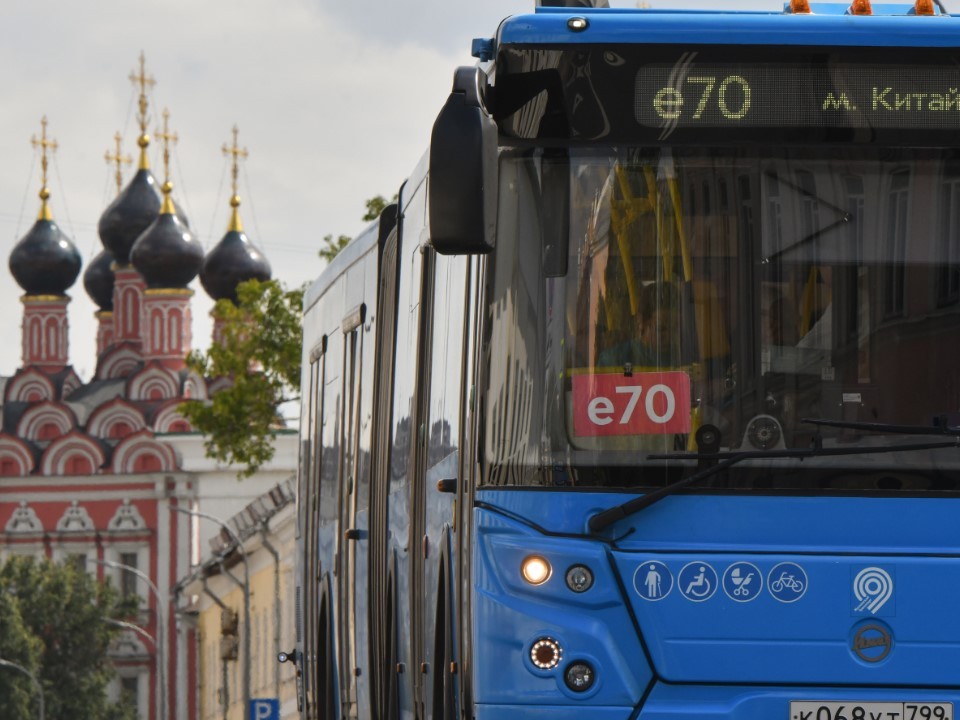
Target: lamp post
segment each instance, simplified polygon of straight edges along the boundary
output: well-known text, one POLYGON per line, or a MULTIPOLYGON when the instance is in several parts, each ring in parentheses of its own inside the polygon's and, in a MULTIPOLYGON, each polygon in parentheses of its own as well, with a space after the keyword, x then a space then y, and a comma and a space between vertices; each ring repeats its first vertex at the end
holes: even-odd
MULTIPOLYGON (((130 630, 140 635, 150 641, 157 650, 159 661, 160 655, 160 649, 156 638, 152 636, 143 628, 132 623, 112 618, 106 617, 102 619, 108 624, 130 630)), ((158 695, 160 694, 162 685, 160 678, 160 673, 158 672, 155 678, 155 689, 158 695)))
POLYGON ((42 687, 35 675, 24 667, 16 663, 0 658, 0 666, 7 667, 17 670, 28 676, 36 688, 39 706, 38 707, 38 716, 39 720, 45 720, 44 697, 42 687))
MULTIPOLYGON (((154 595, 157 605, 157 640, 147 635, 154 643, 157 656, 157 683, 160 688, 158 694, 160 720, 167 720, 166 650, 166 612, 159 589, 146 574, 137 568, 111 560, 104 559, 88 558, 88 562, 130 572, 143 580, 154 595)), ((130 629, 143 630, 137 626, 126 622, 130 629)))
POLYGON ((183 514, 208 519, 218 524, 229 536, 236 545, 241 557, 244 568, 244 581, 241 587, 243 593, 244 613, 244 630, 243 634, 244 656, 244 664, 243 687, 244 702, 243 717, 249 720, 251 692, 251 679, 250 674, 251 652, 250 641, 251 627, 250 620, 249 569, 247 557, 242 541, 226 522, 215 516, 196 510, 191 510, 170 504, 170 509, 183 514))

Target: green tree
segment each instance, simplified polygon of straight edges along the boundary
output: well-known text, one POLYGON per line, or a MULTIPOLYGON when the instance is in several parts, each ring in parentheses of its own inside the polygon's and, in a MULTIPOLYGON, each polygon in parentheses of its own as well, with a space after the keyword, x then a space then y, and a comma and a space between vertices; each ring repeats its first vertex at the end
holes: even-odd
POLYGON ((383 196, 379 195, 367 200, 365 204, 367 210, 362 220, 366 222, 376 220, 388 204, 398 201, 398 194, 395 194, 391 201, 387 201, 383 196))
MULTIPOLYGON (((335 241, 331 233, 323 237, 324 246, 318 251, 318 255, 329 263, 352 239, 349 235, 339 235, 335 241)), ((398 200, 398 196, 396 193, 391 201, 387 201, 382 195, 378 195, 365 201, 366 211, 361 219, 365 222, 376 220, 387 205, 398 200)))
MULTIPOLYGON (((109 702, 106 697, 106 687, 114 672, 107 653, 110 642, 120 631, 107 620, 129 618, 135 610, 135 601, 122 600, 112 585, 99 583, 89 574, 70 565, 13 556, 0 569, 0 656, 23 666, 37 677, 44 691, 45 715, 48 720, 133 720, 134 710, 109 702)), ((0 694, 4 720, 33 720, 36 716, 36 698, 33 684, 26 675, 8 668, 0 668, 0 694)))
POLYGON ((352 238, 346 235, 340 235, 335 242, 331 233, 323 237, 325 246, 318 251, 318 255, 329 263, 350 241, 352 238))
POLYGON ((288 290, 275 280, 263 282, 251 280, 238 285, 236 305, 228 299, 220 299, 212 312, 223 328, 222 342, 212 344, 206 353, 193 352, 187 359, 188 366, 207 377, 226 377, 231 381, 229 386, 216 392, 209 401, 189 401, 181 406, 184 414, 198 431, 206 435, 205 446, 208 457, 239 466, 238 477, 251 476, 274 455, 273 439, 283 424, 277 413, 278 405, 298 398, 300 379, 302 333, 300 321, 304 289, 288 290))
MULTIPOLYGON (((17 664, 35 676, 39 676, 40 658, 42 644, 36 636, 32 635, 24 623, 16 596, 6 593, 0 587, 0 658, 17 664)), ((30 709, 36 707, 35 688, 30 678, 18 669, 9 667, 0 667, 0 697, 6 712, 13 718, 25 718, 36 715, 36 711, 30 709)))

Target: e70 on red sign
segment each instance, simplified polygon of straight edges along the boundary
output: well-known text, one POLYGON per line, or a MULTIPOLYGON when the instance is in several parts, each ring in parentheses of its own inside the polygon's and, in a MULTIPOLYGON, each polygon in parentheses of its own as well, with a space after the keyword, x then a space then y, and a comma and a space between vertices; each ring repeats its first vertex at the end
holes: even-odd
POLYGON ((572 377, 574 434, 581 437, 688 433, 691 428, 690 406, 691 386, 689 374, 678 371, 638 373, 631 376, 616 373, 576 375, 572 377))

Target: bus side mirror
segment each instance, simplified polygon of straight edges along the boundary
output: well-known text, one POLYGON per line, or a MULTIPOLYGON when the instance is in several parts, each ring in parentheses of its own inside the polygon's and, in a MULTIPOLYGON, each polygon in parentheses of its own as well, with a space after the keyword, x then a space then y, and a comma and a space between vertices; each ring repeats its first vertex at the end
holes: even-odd
POLYGON ((429 155, 429 216, 431 242, 439 254, 489 253, 495 245, 496 219, 498 143, 496 124, 484 105, 483 90, 486 86, 486 75, 477 67, 461 67, 456 70, 452 92, 433 125, 429 155))

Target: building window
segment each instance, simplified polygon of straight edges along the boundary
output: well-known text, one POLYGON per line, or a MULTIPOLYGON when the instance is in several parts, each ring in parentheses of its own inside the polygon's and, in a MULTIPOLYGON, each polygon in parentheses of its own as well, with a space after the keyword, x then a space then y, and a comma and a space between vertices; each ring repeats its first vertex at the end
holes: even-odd
POLYGON ((88 571, 87 566, 87 554, 72 553, 67 555, 66 555, 63 561, 64 565, 72 566, 76 570, 81 573, 85 573, 88 571))
POLYGON ((960 208, 957 204, 960 200, 960 167, 950 166, 941 181, 940 198, 940 244, 938 250, 937 303, 941 306, 957 303, 960 299, 960 208))
MULTIPOLYGON (((123 597, 136 596, 138 591, 137 583, 138 577, 135 573, 125 568, 120 568, 120 590, 123 597)), ((138 553, 134 552, 121 552, 118 557, 118 561, 121 565, 126 566, 135 570, 138 569, 138 553)))
POLYGON ((120 694, 119 703, 121 707, 138 710, 139 704, 139 676, 126 676, 120 678, 120 694))
POLYGON ((909 205, 909 172, 904 169, 893 174, 888 195, 886 224, 887 230, 885 257, 887 261, 883 286, 884 317, 893 317, 901 315, 904 309, 905 259, 906 259, 907 221, 909 205))

